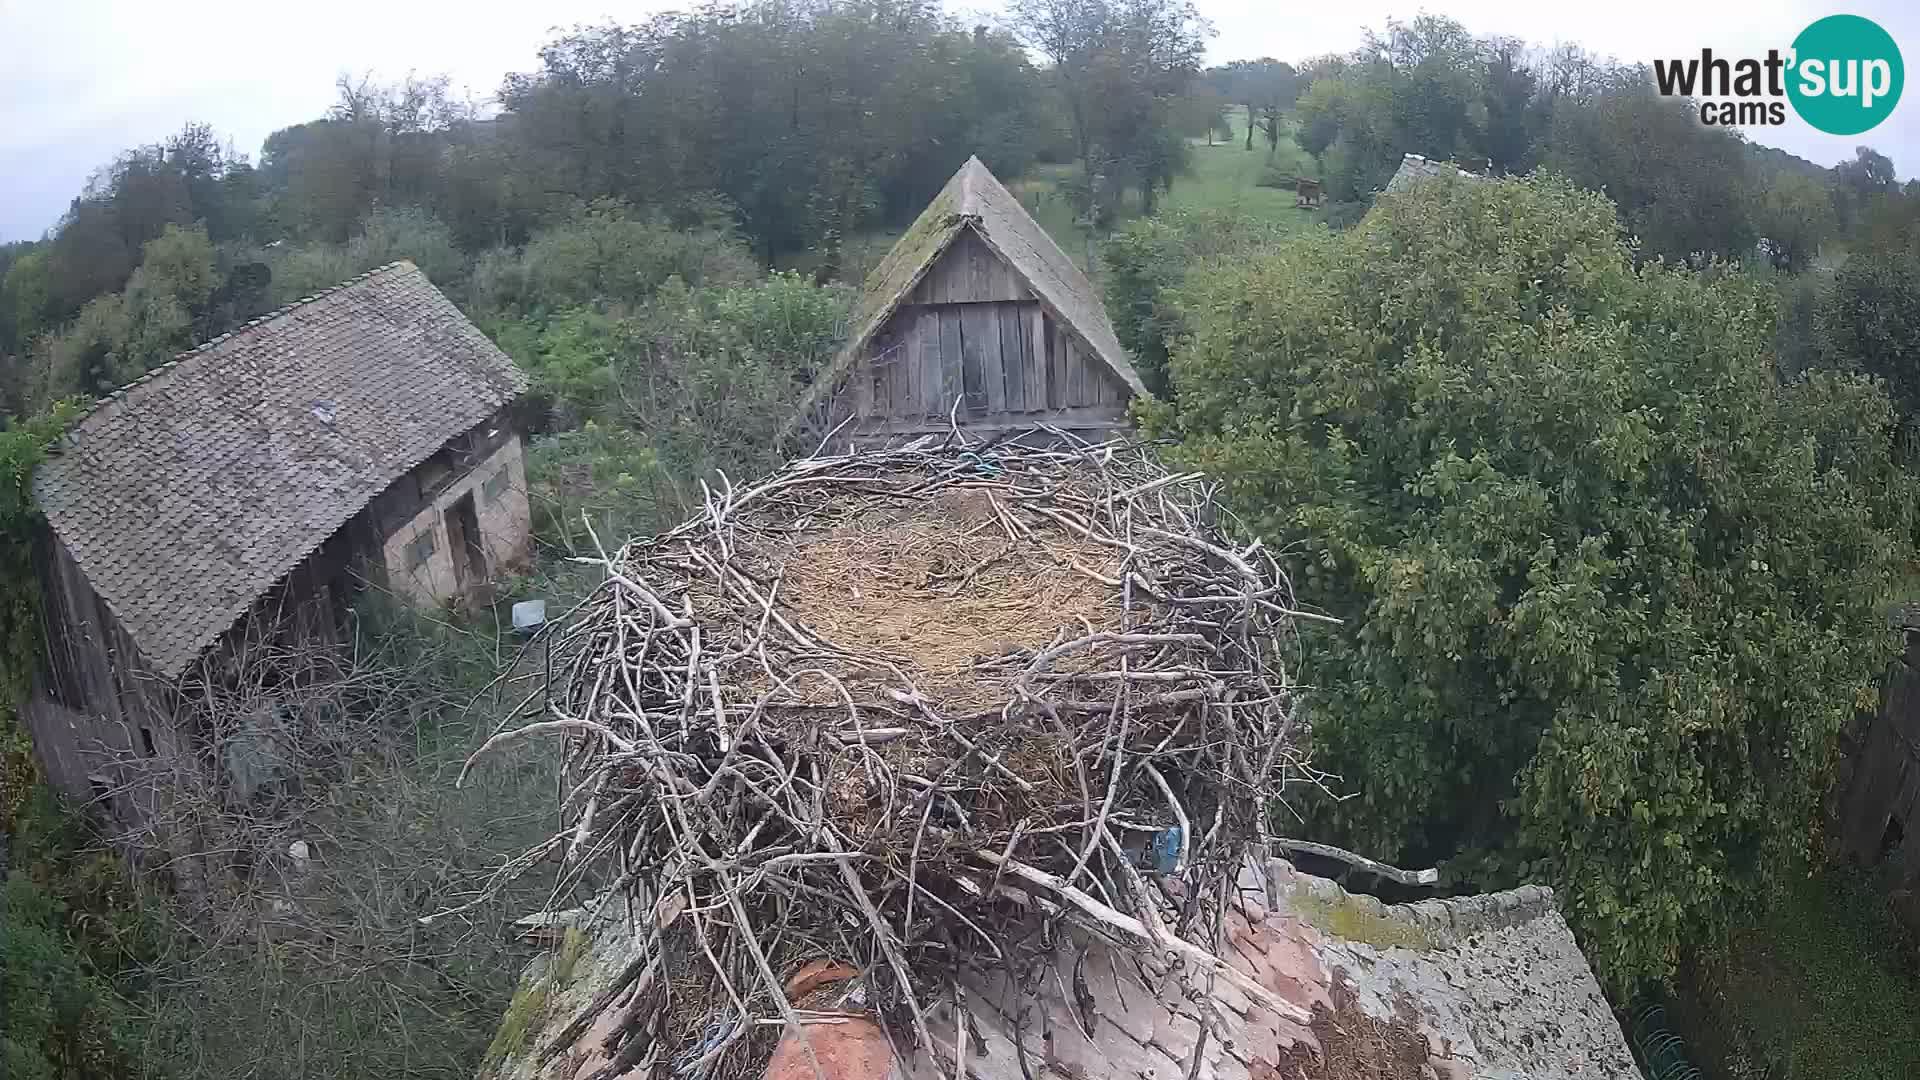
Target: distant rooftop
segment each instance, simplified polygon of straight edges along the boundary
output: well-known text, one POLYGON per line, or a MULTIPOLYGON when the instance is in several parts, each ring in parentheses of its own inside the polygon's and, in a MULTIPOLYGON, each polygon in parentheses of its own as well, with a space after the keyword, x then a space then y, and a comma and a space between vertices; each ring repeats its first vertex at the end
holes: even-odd
POLYGON ((1421 155, 1408 153, 1404 155, 1402 163, 1383 189, 1383 194, 1394 194, 1406 191, 1423 179, 1452 174, 1464 179, 1473 180, 1487 179, 1484 175, 1459 168, 1451 163, 1428 159, 1421 155))

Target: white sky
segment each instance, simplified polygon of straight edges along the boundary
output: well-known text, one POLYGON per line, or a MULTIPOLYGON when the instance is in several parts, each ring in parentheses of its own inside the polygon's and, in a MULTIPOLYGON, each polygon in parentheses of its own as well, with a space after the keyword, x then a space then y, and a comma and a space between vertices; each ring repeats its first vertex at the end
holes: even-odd
MULTIPOLYGON (((370 70, 382 78, 445 73, 480 101, 489 98, 506 72, 532 69, 549 29, 605 20, 637 21, 656 11, 688 6, 661 0, 518 0, 506 3, 465 0, 332 0, 320 4, 217 0, 0 0, 0 241, 39 236, 60 214, 91 172, 126 147, 162 140, 192 119, 207 122, 256 161, 261 143, 275 129, 317 117, 332 103, 336 75, 370 70)), ((1920 63, 1920 5, 1894 0, 1866 0, 1843 9, 1794 0, 1768 5, 1745 0, 1611 0, 1574 4, 1537 0, 1313 0, 1196 0, 1219 30, 1209 58, 1215 62, 1268 55, 1291 61, 1357 46, 1363 28, 1426 11, 1451 15, 1477 34, 1506 34, 1543 46, 1567 41, 1629 62, 1695 53, 1704 45, 1732 58, 1784 47, 1811 20, 1843 10, 1874 18, 1920 63)), ((1920 91, 1914 88, 1889 120, 1864 138, 1893 157, 1904 177, 1920 168, 1920 91)), ((1849 155, 1858 139, 1824 136, 1792 119, 1788 127, 1749 130, 1749 136, 1827 165, 1849 155)), ((994 10, 994 0, 956 0, 952 10, 994 10)))

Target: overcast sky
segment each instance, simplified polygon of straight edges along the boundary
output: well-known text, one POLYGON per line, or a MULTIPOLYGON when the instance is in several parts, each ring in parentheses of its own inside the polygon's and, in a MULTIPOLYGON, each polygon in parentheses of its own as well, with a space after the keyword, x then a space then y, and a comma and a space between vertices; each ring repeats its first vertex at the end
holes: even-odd
MULTIPOLYGON (((687 6, 658 0, 525 0, 504 4, 457 0, 346 0, 293 4, 190 0, 0 0, 0 241, 37 237, 59 216, 90 173, 126 147, 159 141, 191 120, 205 121, 253 159, 272 130, 319 116, 333 101, 335 76, 345 72, 448 74, 478 101, 489 99, 506 72, 531 69, 549 29, 605 20, 636 21, 653 12, 687 6)), ((1696 54, 1703 45, 1734 58, 1785 47, 1808 22, 1839 11, 1865 15, 1885 26, 1911 59, 1920 59, 1920 5, 1894 0, 1866 0, 1843 8, 1799 1, 1760 5, 1747 0, 1606 0, 1573 4, 1543 0, 1313 0, 1197 0, 1219 31, 1210 55, 1214 62, 1268 55, 1291 61, 1355 47, 1363 29, 1427 11, 1455 16, 1476 34, 1505 34, 1544 46, 1570 41, 1629 62, 1696 54)), ((1920 170, 1920 89, 1908 94, 1890 119, 1863 138, 1893 157, 1903 177, 1920 170)), ((1859 139, 1824 136, 1793 119, 1788 127, 1749 129, 1749 137, 1828 165, 1846 156, 1859 139)), ((952 10, 994 10, 991 0, 958 0, 952 10)))

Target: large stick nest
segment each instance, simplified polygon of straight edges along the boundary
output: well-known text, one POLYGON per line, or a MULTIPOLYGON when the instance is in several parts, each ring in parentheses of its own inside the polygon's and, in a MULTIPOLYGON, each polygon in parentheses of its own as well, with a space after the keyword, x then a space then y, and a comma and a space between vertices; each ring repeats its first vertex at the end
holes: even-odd
POLYGON ((864 998, 908 1044, 928 1046, 927 1007, 969 969, 996 968, 1026 987, 1045 974, 1066 926, 1242 984, 1211 952, 1233 882, 1295 769, 1288 659, 1295 645, 1290 590, 1277 560, 1259 545, 1232 537, 1202 475, 1166 472, 1141 445, 1078 443, 1055 436, 1052 448, 946 442, 799 460, 751 487, 705 490, 704 513, 663 535, 631 541, 605 558, 607 582, 555 632, 554 686, 542 727, 572 738, 569 857, 598 860, 651 914, 646 968, 626 974, 659 1001, 643 1010, 647 1058, 682 1076, 755 1074, 783 1024, 797 1021, 782 985, 802 963, 824 957, 859 967, 864 998))

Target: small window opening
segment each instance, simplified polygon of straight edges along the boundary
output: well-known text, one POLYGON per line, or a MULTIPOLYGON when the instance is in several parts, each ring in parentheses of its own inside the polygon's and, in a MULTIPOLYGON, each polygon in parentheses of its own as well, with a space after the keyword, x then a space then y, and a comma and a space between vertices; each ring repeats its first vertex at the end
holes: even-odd
POLYGON ((482 486, 484 496, 489 503, 497 502, 508 489, 511 479, 511 469, 504 466, 487 479, 482 486))
POLYGON ((156 756, 155 742, 150 728, 143 726, 139 729, 142 746, 145 756, 150 758, 156 756))
POLYGON ((406 546, 407 569, 416 570, 424 566, 435 550, 435 534, 431 529, 422 533, 406 546))
POLYGON ((1879 859, 1884 860, 1900 849, 1904 842, 1904 823, 1898 815, 1889 815, 1879 846, 1879 859))

